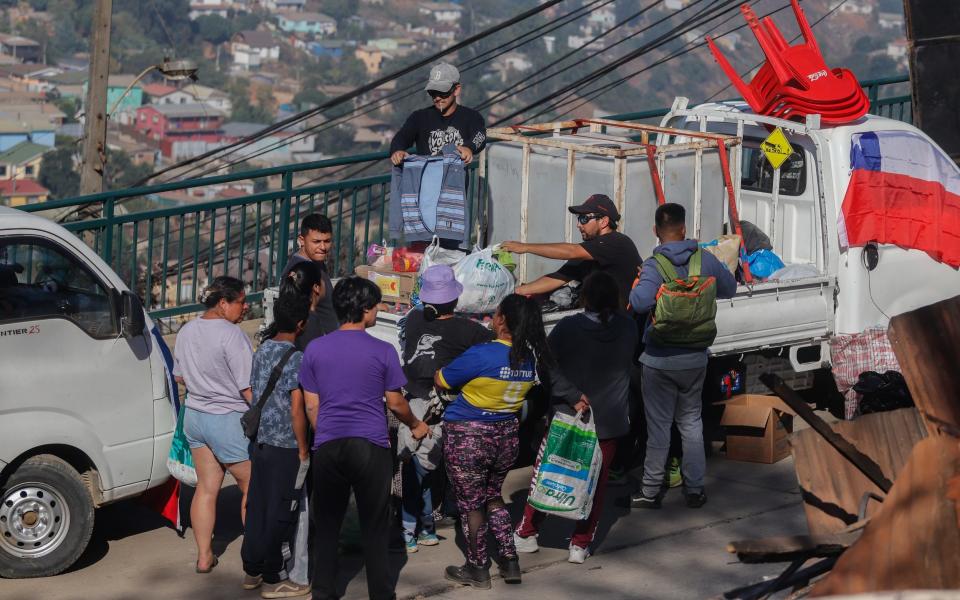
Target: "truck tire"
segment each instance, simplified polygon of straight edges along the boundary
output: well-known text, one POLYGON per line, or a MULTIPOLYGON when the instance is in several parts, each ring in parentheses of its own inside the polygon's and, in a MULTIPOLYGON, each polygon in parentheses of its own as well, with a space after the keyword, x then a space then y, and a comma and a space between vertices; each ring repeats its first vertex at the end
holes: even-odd
POLYGON ((9 578, 43 577, 57 574, 68 568, 80 557, 90 540, 94 523, 94 508, 92 499, 78 472, 66 462, 52 455, 39 455, 26 460, 0 487, 0 577, 9 578))

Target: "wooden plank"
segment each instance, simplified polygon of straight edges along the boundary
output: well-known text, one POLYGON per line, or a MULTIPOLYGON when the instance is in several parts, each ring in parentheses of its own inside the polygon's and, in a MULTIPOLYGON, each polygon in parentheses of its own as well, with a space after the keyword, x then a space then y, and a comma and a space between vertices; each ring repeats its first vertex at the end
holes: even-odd
POLYGON ((817 536, 786 536, 729 542, 727 551, 737 555, 740 561, 746 563, 785 562, 801 559, 832 556, 840 554, 860 537, 860 532, 851 532, 817 536))
POLYGON ((925 439, 917 444, 881 509, 865 528, 861 537, 840 558, 832 572, 814 587, 810 597, 855 594, 883 591, 960 588, 960 532, 957 501, 948 496, 950 481, 960 475, 960 444, 953 438, 938 436, 925 439))
POLYGON ((944 428, 960 429, 960 379, 957 375, 957 366, 960 362, 960 295, 959 296, 895 316, 890 321, 888 336, 916 405, 927 422, 927 428, 931 435, 940 435, 944 428), (941 426, 938 421, 947 425, 941 426))
MULTIPOLYGON (((813 429, 804 429, 791 435, 790 440, 798 482, 800 487, 810 535, 819 535, 839 532, 857 520, 862 500, 866 492, 882 496, 884 492, 846 459, 813 429)), ((840 422, 834 425, 836 432, 858 448, 873 457, 887 479, 894 480, 909 457, 911 450, 926 434, 924 425, 915 408, 865 415, 854 421, 840 422)), ((875 514, 882 505, 871 498, 867 505, 867 516, 875 514)))
POLYGON ((772 390, 805 421, 846 459, 865 475, 884 492, 888 491, 893 484, 883 473, 882 470, 872 458, 866 455, 833 430, 829 425, 813 412, 809 405, 778 376, 772 373, 765 373, 760 376, 760 380, 772 390))

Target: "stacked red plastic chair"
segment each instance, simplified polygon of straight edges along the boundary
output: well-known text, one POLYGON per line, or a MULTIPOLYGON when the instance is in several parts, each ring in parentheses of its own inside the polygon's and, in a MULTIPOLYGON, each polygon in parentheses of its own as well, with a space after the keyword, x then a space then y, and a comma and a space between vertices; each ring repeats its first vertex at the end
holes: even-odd
POLYGON ((869 111, 869 100, 851 71, 840 68, 830 69, 826 64, 804 14, 797 0, 790 0, 804 41, 798 45, 790 46, 770 17, 760 20, 747 3, 739 7, 766 57, 765 61, 749 84, 745 83, 708 35, 706 40, 715 59, 745 100, 757 114, 800 121, 812 114, 819 114, 823 124, 842 124, 857 120, 869 111))

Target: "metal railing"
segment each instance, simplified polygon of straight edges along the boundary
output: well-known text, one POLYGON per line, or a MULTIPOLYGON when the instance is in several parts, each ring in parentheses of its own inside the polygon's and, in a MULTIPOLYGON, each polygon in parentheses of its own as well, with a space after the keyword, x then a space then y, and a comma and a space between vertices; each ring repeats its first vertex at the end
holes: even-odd
MULTIPOLYGON (((55 213, 90 208, 100 217, 66 222, 64 226, 87 242, 142 299, 153 317, 162 318, 196 312, 203 308, 197 302, 200 284, 219 274, 238 276, 250 286, 249 300, 260 301, 263 290, 276 284, 293 246, 301 216, 318 210, 333 220, 334 250, 330 266, 333 274, 351 273, 370 243, 388 238, 389 174, 316 184, 308 175, 335 167, 373 166, 388 159, 387 151, 366 154, 106 192, 78 198, 21 206, 22 211, 55 213), (278 188, 233 198, 189 202, 174 207, 129 211, 131 199, 159 200, 162 194, 180 191, 197 192, 231 184, 279 178, 278 188), (298 184, 298 176, 307 180, 298 184)), ((891 96, 889 90, 899 91, 909 79, 904 76, 864 82, 873 113, 912 122, 910 95, 891 96)), ((474 243, 483 214, 484 185, 474 162, 467 169, 467 222, 469 226, 469 243, 474 243)), ((610 116, 606 118, 623 121, 658 120, 670 110, 665 108, 610 116)))

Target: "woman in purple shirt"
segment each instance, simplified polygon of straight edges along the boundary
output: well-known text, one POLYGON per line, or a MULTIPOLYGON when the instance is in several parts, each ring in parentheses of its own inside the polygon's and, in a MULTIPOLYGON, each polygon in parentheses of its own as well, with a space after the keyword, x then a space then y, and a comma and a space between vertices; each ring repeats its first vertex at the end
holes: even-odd
POLYGON ((216 277, 199 298, 207 309, 202 316, 187 323, 178 334, 174 350, 174 377, 187 388, 184 418, 184 433, 189 443, 198 478, 198 482, 191 505, 190 516, 198 551, 196 569, 197 573, 208 573, 217 565, 217 558, 211 546, 216 513, 216 502, 226 470, 231 473, 243 495, 241 502, 241 518, 245 519, 246 496, 250 473, 249 442, 243 433, 240 418, 248 408, 251 397, 250 382, 253 352, 249 339, 237 325, 248 309, 242 282, 232 277, 216 277))
POLYGON ((375 324, 381 297, 380 289, 367 279, 349 277, 341 280, 333 290, 333 305, 341 325, 339 329, 310 342, 303 357, 300 374, 308 416, 315 424, 313 447, 313 492, 310 505, 314 523, 313 540, 313 599, 337 599, 336 584, 339 534, 351 491, 355 497, 360 521, 369 597, 376 600, 394 598, 394 585, 389 573, 390 485, 393 474, 393 461, 384 406, 393 412, 401 422, 411 428, 414 439, 422 439, 429 434, 429 427, 414 416, 400 389, 406 382, 396 350, 391 345, 368 334, 365 330, 375 324))

